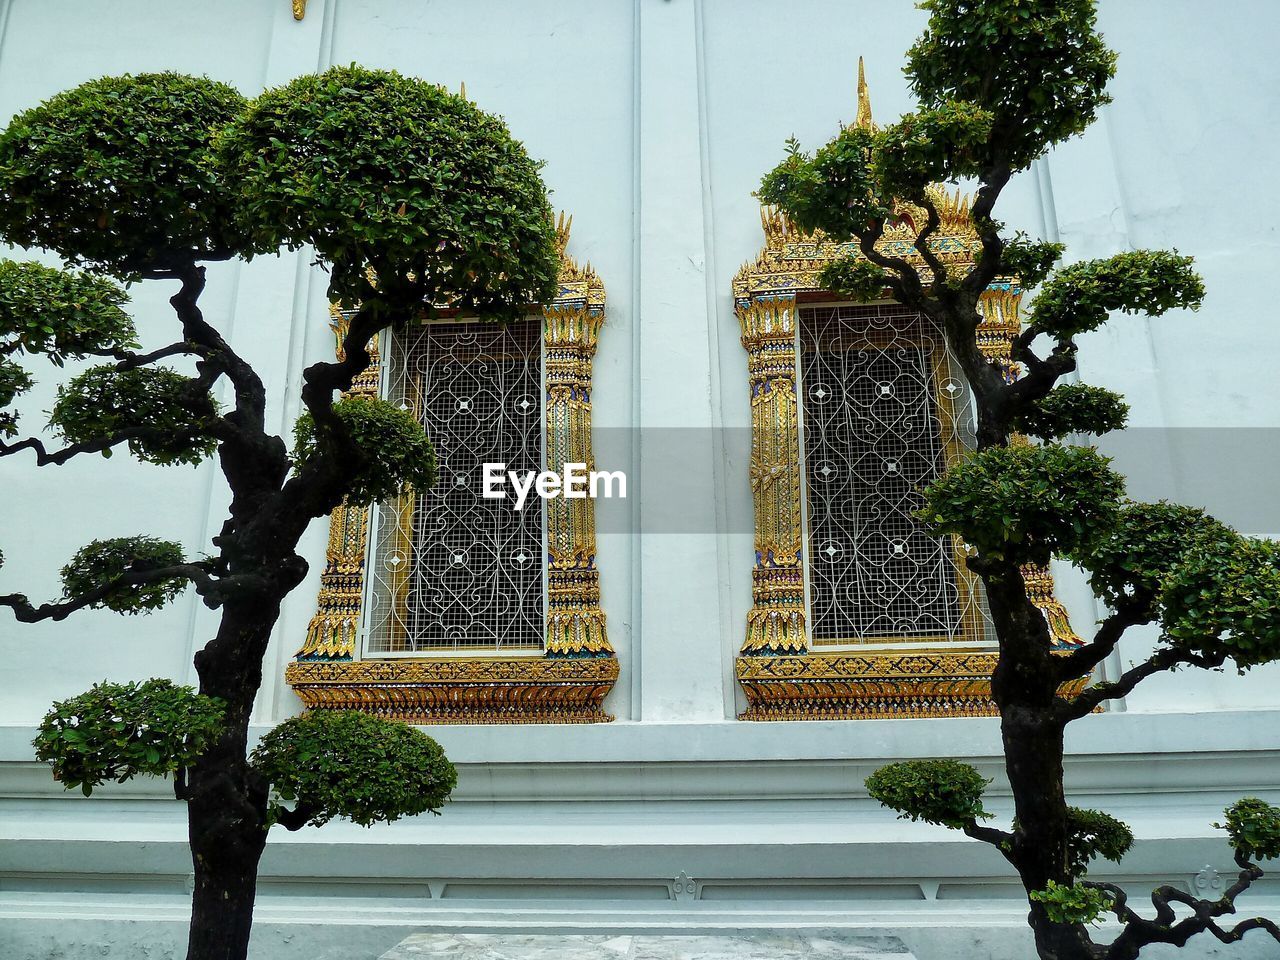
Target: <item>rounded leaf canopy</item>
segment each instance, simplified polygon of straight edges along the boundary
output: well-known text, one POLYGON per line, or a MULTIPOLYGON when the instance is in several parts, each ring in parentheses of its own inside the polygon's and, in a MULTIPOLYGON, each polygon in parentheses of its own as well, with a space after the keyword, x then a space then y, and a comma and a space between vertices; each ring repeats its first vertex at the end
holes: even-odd
POLYGON ((1045 889, 1029 892, 1029 898, 1042 905, 1048 917, 1054 922, 1075 925, 1092 924, 1113 907, 1114 895, 1109 891, 1081 883, 1063 884, 1050 880, 1045 889))
POLYGON ((217 407, 210 391, 168 367, 145 367, 120 372, 110 365, 93 367, 58 388, 58 394, 49 421, 70 443, 82 443, 112 436, 122 431, 142 431, 127 441, 130 452, 140 460, 162 465, 198 463, 213 454, 217 442, 208 432, 217 407))
MULTIPOLYGON (((269 780, 276 795, 284 801, 297 801, 298 809, 308 811, 307 823, 318 826, 336 817, 345 817, 363 826, 428 812, 437 813, 457 783, 456 771, 434 739, 406 724, 352 711, 318 711, 286 720, 264 736, 252 756, 253 766, 269 780)), ((282 811, 280 803, 273 800, 272 816, 278 817, 282 811)))
POLYGON ((17 352, 40 353, 59 366, 67 358, 81 359, 87 355, 127 349, 138 345, 133 321, 121 308, 129 299, 125 291, 107 279, 49 267, 37 263, 0 260, 0 355, 17 352))
POLYGON ((1132 250, 1103 259, 1076 262, 1057 270, 1045 281, 1036 295, 1028 325, 1062 341, 1099 328, 1106 322, 1110 310, 1159 316, 1172 309, 1198 310, 1205 295, 1204 281, 1195 270, 1193 258, 1179 255, 1176 251, 1132 250))
POLYGON ((906 115, 877 134, 872 155, 872 163, 883 191, 901 199, 919 199, 931 183, 979 174, 991 132, 992 118, 990 113, 967 102, 947 102, 906 115))
POLYGON ((212 132, 242 110, 245 99, 231 87, 206 78, 167 73, 106 77, 84 83, 16 116, 0 136, 0 236, 12 244, 53 250, 67 260, 126 279, 193 260, 224 259, 239 251, 241 243, 235 233, 217 169, 208 161, 212 132))
POLYGON ((177 686, 168 679, 154 679, 141 682, 96 684, 88 692, 54 704, 44 718, 33 742, 38 760, 52 764, 55 777, 68 789, 79 786, 87 796, 96 785, 109 781, 124 782, 139 774, 162 776, 188 766, 220 733, 224 711, 222 701, 196 693, 191 687, 177 686))
POLYGON ((554 296, 559 263, 551 210, 536 164, 498 118, 438 86, 391 71, 370 70, 353 65, 299 78, 256 98, 242 117, 218 134, 218 155, 236 199, 238 219, 260 253, 310 244, 332 266, 330 294, 350 303, 367 297, 366 272, 371 267, 383 289, 412 279, 424 305, 449 305, 486 316, 515 318, 554 296))
POLYGON ((918 514, 925 524, 937 532, 955 534, 987 556, 1025 562, 1046 563, 1052 555, 1074 555, 1112 527, 1124 492, 1123 478, 1110 467, 1110 460, 1090 448, 1050 444, 1042 446, 993 447, 968 456, 924 490, 925 505, 918 514))
POLYGON ((869 129, 849 126, 811 156, 803 152, 795 139, 787 141, 788 156, 763 178, 757 194, 762 202, 776 205, 784 211, 796 226, 805 231, 823 230, 834 240, 849 240, 870 223, 891 216, 893 199, 885 193, 873 170, 872 158, 876 135, 869 129))
MULTIPOLYGON (((437 466, 434 450, 421 425, 410 412, 382 399, 358 395, 342 398, 333 405, 334 412, 364 457, 364 462, 352 480, 346 495, 350 503, 368 504, 394 497, 406 487, 423 492, 435 483, 437 466)), ((310 413, 305 413, 295 423, 294 459, 303 464, 315 454, 317 447, 314 421, 310 413)))
POLYGON ((973 766, 951 759, 932 759, 899 762, 882 767, 865 781, 870 797, 900 814, 900 818, 907 818, 960 829, 974 822, 992 817, 982 807, 982 796, 989 782, 973 766))
POLYGON ((1280 858, 1280 809, 1254 797, 1245 797, 1233 804, 1224 811, 1226 823, 1215 823, 1214 827, 1227 830, 1232 847, 1245 859, 1271 859, 1280 858))
POLYGON ((1100 598, 1114 608, 1126 597, 1152 614, 1166 581, 1194 549, 1216 544, 1229 545, 1239 537, 1235 532, 1199 509, 1160 501, 1153 503, 1128 502, 1121 507, 1113 524, 1105 533, 1072 558, 1089 573, 1091 586, 1100 598))
MULTIPOLYGON (((93 592, 127 574, 148 572, 184 563, 184 555, 180 544, 145 536, 138 536, 94 541, 79 550, 61 572, 64 596, 71 599, 93 592)), ((106 608, 119 613, 134 614, 153 611, 162 607, 182 592, 188 582, 184 579, 170 579, 151 583, 122 585, 112 590, 97 602, 90 604, 91 608, 106 608)))
POLYGON ((1280 544, 1270 540, 1237 537, 1195 545, 1163 585, 1161 618, 1165 640, 1175 646, 1209 657, 1226 654, 1242 669, 1280 659, 1280 544))
POLYGON ((1086 873, 1089 863, 1098 856, 1113 862, 1119 862, 1132 847, 1134 836, 1130 827, 1116 818, 1102 811, 1071 806, 1067 808, 1068 832, 1068 865, 1072 876, 1079 877, 1086 873))
POLYGON ((967 102, 988 111, 1004 145, 1005 155, 987 161, 1002 160, 1016 170, 1027 166, 1048 147, 1084 130, 1095 118, 1099 107, 1111 101, 1105 87, 1114 73, 1116 57, 1096 30, 1095 0, 923 0, 919 5, 930 14, 926 30, 909 52, 906 73, 922 103, 931 108, 950 101, 967 102))
POLYGON ((1020 432, 1044 440, 1059 440, 1073 433, 1100 435, 1125 428, 1130 408, 1119 394, 1107 389, 1079 383, 1067 383, 1055 387, 1014 418, 1014 425, 1020 432))

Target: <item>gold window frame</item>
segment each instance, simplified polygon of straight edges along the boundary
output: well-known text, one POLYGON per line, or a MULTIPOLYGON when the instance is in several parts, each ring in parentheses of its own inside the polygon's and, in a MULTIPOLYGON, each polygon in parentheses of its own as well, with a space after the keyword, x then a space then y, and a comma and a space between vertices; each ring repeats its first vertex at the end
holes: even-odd
MULTIPOLYGON (((609 643, 600 598, 593 499, 554 498, 546 502, 545 572, 547 585, 544 647, 540 654, 508 655, 357 657, 368 549, 370 508, 342 503, 332 512, 326 558, 317 604, 302 647, 285 669, 286 680, 308 709, 354 709, 413 723, 585 723, 610 721, 602 702, 619 676, 618 661, 609 643)), ((542 308, 545 468, 560 472, 568 462, 582 462, 594 469, 591 430, 592 365, 605 315, 605 286, 589 264, 581 268, 566 252, 571 220, 562 216, 556 228, 561 260, 558 296, 542 308)), ((376 351, 374 364, 353 383, 351 394, 378 395, 380 374, 376 351)), ((340 307, 331 307, 331 323, 340 347, 345 325, 340 307)))
MULTIPOLYGON (((743 720, 791 720, 998 715, 989 684, 999 656, 993 648, 956 641, 922 647, 811 651, 807 631, 802 460, 797 394, 799 305, 833 302, 833 296, 817 278, 828 263, 850 256, 863 257, 857 245, 798 230, 780 210, 764 206, 760 213, 766 246, 753 262, 744 265, 733 280, 733 296, 747 362, 751 409, 752 450, 750 472, 754 508, 755 554, 751 606, 735 674, 747 698, 743 720)), ((978 343, 984 354, 1014 372, 1009 352, 1020 327, 1021 286, 1017 278, 998 278, 981 295, 978 343)), ((972 267, 979 245, 966 196, 935 185, 928 194, 940 213, 941 227, 927 240, 930 251, 951 269, 972 267)), ((1082 644, 1055 594, 1049 568, 1029 565, 1023 571, 1031 600, 1045 618, 1056 648, 1068 649, 1082 644)), ((933 276, 915 244, 927 213, 913 204, 897 202, 893 221, 877 244, 879 250, 910 262, 927 282, 933 276)), ((873 125, 860 63, 858 125, 873 125)), ((1083 689, 1087 677, 1064 686, 1083 689)))

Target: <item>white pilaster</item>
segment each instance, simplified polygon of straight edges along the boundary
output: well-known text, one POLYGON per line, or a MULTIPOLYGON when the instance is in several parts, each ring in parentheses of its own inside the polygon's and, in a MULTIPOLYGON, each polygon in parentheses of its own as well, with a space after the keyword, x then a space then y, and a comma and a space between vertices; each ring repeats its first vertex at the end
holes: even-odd
POLYGON ((639 548, 640 644, 638 720, 713 720, 725 717, 720 635, 720 583, 717 551, 715 454, 710 444, 714 425, 713 363, 707 331, 706 256, 700 125, 697 12, 694 0, 639 0, 638 117, 639 238, 638 335, 639 496, 642 537, 639 548), (709 445, 677 463, 666 448, 665 429, 704 430, 709 445), (684 532, 652 531, 656 517, 672 517, 672 502, 680 502, 679 516, 698 520, 684 532))

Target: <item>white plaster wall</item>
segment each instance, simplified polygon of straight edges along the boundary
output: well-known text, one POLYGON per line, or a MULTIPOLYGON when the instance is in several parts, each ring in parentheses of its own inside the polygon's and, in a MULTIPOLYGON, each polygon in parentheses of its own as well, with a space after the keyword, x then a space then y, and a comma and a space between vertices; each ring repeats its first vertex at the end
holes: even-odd
MULTIPOLYGON (((555 205, 575 215, 571 252, 596 266, 609 290, 609 318, 597 360, 596 423, 600 426, 746 426, 745 364, 729 299, 729 280, 762 243, 752 190, 791 134, 815 146, 853 115, 855 58, 865 54, 876 115, 886 122, 912 105, 899 64, 924 19, 911 3, 873 0, 523 0, 311 0, 305 22, 293 22, 287 0, 163 3, 0 0, 0 117, 97 74, 168 68, 207 74, 252 92, 330 63, 363 62, 466 88, 482 107, 501 113, 545 168, 555 205)), ((1277 388, 1271 369, 1279 339, 1262 294, 1279 211, 1267 177, 1276 145, 1272 38, 1280 24, 1280 6, 1263 0, 1207 8, 1189 0, 1159 6, 1103 0, 1102 26, 1122 55, 1113 104, 1098 125, 1014 183, 1002 211, 1009 224, 1069 242, 1071 257, 1103 255, 1136 246, 1175 246, 1198 257, 1211 291, 1200 314, 1119 321, 1084 346, 1081 376, 1128 392, 1140 426, 1275 427, 1277 388)), ((604 605, 624 672, 608 706, 624 721, 728 722, 740 705, 731 669, 750 601, 749 491, 742 459, 716 446, 687 467, 698 480, 695 508, 715 517, 719 534, 604 535, 600 545, 604 605)), ((172 537, 199 551, 220 521, 226 496, 215 467, 148 469, 120 457, 36 470, 18 458, 0 460, 0 484, 14 508, 0 533, 9 562, 0 573, 0 589, 52 595, 59 566, 87 539, 144 531, 172 537)), ((104 677, 191 676, 190 652, 212 630, 213 616, 188 597, 152 618, 84 613, 63 624, 22 627, 0 620, 0 724, 30 725, 52 701, 104 677)), ((300 254, 211 268, 205 305, 270 382, 274 420, 284 432, 295 417, 298 373, 306 363, 329 353, 323 276, 300 254)), ((1188 672, 1151 682, 1125 706, 1130 710, 1215 709, 1280 705, 1279 670, 1242 678, 1188 672)), ((325 530, 317 523, 305 546, 317 570, 288 601, 270 656, 257 719, 271 723, 298 706, 279 678, 311 615, 325 530)), ((1173 441, 1157 451, 1169 464, 1159 496, 1203 498, 1205 464, 1188 459, 1173 441)), ((162 343, 172 330, 163 284, 135 287, 137 316, 148 343, 162 343)), ((662 490, 640 447, 622 465, 651 491, 625 504, 604 502, 600 510, 642 514, 662 490)), ((1060 570, 1060 588, 1082 633, 1097 614, 1079 577, 1060 570)), ((25 405, 28 425, 37 424, 53 398, 53 380, 40 368, 41 384, 25 405)), ((1146 646, 1140 638, 1125 646, 1122 659, 1140 658, 1146 646)))

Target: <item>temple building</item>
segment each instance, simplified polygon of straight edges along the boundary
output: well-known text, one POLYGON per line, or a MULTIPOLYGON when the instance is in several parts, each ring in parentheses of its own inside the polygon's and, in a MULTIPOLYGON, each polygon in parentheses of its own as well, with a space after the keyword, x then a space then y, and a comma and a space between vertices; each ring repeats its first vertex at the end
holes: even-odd
MULTIPOLYGON (((898 820, 866 795, 864 778, 899 758, 958 757, 992 777, 992 810, 1011 811, 988 679, 998 656, 981 585, 964 565, 964 545, 921 528, 919 489, 975 443, 966 383, 932 321, 895 303, 843 303, 818 283, 820 269, 849 248, 803 231, 752 195, 791 135, 814 148, 844 125, 890 121, 914 106, 900 66, 925 17, 906 0, 433 0, 222 0, 218 3, 0 0, 0 117, 99 75, 164 70, 210 75, 250 94, 329 65, 355 62, 437 81, 502 117, 537 159, 559 211, 560 292, 523 321, 502 326, 454 316, 378 338, 376 362, 352 391, 390 398, 419 416, 438 453, 437 485, 370 508, 343 505, 308 533, 309 578, 288 599, 265 664, 255 732, 306 709, 360 709, 426 726, 459 769, 459 786, 443 814, 365 829, 344 821, 271 838, 262 865, 254 946, 266 958, 374 957, 414 930, 617 932, 870 929, 895 934, 922 956, 985 957, 1029 942, 1021 885, 993 849, 945 829, 898 820), (596 497, 523 499, 504 477, 587 465, 596 497), (494 464, 503 496, 479 496, 481 476, 494 464)), ((1068 244, 1067 260, 1159 247, 1194 255, 1209 292, 1200 312, 1118 320, 1081 340, 1079 377, 1127 395, 1131 428, 1099 444, 1128 476, 1132 496, 1201 505, 1247 534, 1280 535, 1275 494, 1280 337, 1268 286, 1280 207, 1274 191, 1280 4, 1101 1, 1100 26, 1121 60, 1101 121, 1015 178, 995 214, 1012 229, 1068 244)), ((190 591, 163 611, 134 619, 99 611, 29 627, 0 618, 0 957, 41 957, 68 943, 162 953, 185 939, 191 869, 184 808, 159 781, 66 795, 29 746, 48 705, 105 678, 196 680, 191 659, 218 622, 190 591)), ((1280 668, 1163 674, 1070 730, 1066 771, 1068 799, 1129 821, 1138 841, 1119 865, 1100 863, 1091 874, 1144 888, 1168 881, 1205 896, 1231 882, 1232 853, 1213 823, 1242 794, 1280 800, 1280 668)), ((118 457, 38 470, 20 457, 0 459, 8 512, 0 531, 0 591, 57 596, 59 567, 88 539, 146 533, 205 549, 224 518, 227 494, 216 464, 158 469, 118 457)), ((334 354, 352 305, 328 302, 325 273, 305 251, 210 266, 203 310, 264 376, 278 433, 291 436, 304 367, 334 354)), ((1103 611, 1078 569, 1025 567, 1032 596, 1062 650, 1088 639, 1103 611)), ((1002 277, 982 295, 981 349, 1004 363, 1030 291, 1002 277)), ((945 262, 963 267, 974 251, 963 183, 934 188, 943 223, 929 245, 945 262)), ((160 344, 172 324, 166 283, 131 287, 141 336, 160 344)), ((883 245, 913 259, 923 211, 901 203, 883 245)), ((1099 670, 1112 678, 1158 643, 1155 631, 1137 632, 1099 670)), ((56 381, 45 375, 24 404, 31 423, 54 401, 56 381)), ((1264 880, 1247 902, 1280 916, 1280 885, 1264 880)), ((1213 956, 1266 956, 1262 941, 1213 956)))

